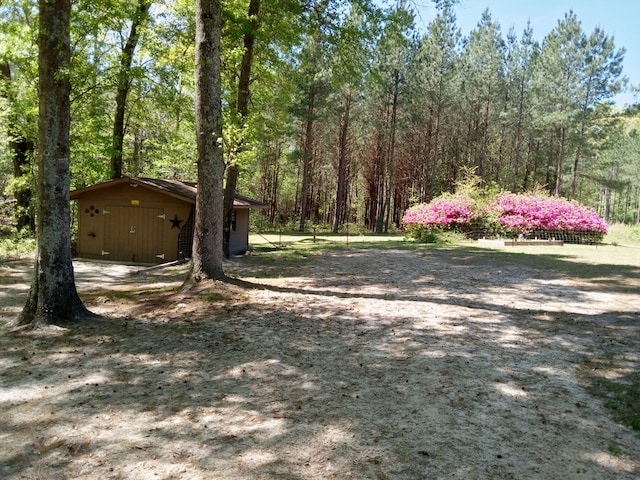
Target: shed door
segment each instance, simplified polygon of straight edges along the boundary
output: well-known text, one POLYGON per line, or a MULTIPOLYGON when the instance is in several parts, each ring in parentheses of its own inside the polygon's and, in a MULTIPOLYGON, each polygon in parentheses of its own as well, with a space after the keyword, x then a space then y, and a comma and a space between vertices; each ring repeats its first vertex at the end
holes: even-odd
POLYGON ((136 263, 161 263, 164 257, 163 246, 163 236, 164 208, 152 208, 121 206, 106 206, 103 212, 105 220, 104 224, 105 228, 104 247, 102 254, 104 259, 136 263))

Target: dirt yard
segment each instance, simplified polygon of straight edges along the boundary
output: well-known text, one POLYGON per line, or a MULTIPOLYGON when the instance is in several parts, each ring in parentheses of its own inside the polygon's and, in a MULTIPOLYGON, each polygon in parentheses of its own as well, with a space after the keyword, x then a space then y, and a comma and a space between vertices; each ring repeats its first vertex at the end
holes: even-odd
MULTIPOLYGON (((295 258, 250 255, 229 261, 225 271, 243 281, 235 284, 207 283, 182 294, 177 291, 185 272, 184 265, 137 275, 136 268, 78 262, 75 267, 79 291, 86 304, 105 319, 66 328, 54 327, 32 333, 0 328, 0 478, 7 479, 431 479, 636 479, 640 477, 640 436, 619 422, 587 385, 595 377, 623 382, 640 369, 640 268, 621 265, 615 268, 600 266, 595 246, 591 266, 561 257, 559 263, 479 249, 424 249, 351 249, 295 258)), ((18 315, 30 281, 30 261, 0 262, 0 314, 5 321, 18 315)))

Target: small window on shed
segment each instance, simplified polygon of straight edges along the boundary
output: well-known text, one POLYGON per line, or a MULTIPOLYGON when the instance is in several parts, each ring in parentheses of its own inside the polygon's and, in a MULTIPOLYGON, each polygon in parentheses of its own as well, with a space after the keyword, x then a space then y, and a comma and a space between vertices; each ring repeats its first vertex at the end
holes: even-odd
POLYGON ((237 212, 238 211, 234 210, 232 215, 231 230, 235 232, 236 231, 237 221, 237 212))

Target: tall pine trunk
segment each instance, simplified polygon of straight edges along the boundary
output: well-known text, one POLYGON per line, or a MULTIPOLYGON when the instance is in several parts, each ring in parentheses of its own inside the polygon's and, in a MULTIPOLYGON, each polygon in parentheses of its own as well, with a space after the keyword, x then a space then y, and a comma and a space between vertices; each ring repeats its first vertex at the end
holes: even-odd
POLYGON ((192 261, 191 268, 185 283, 192 283, 207 279, 225 279, 223 269, 223 189, 224 161, 220 141, 222 137, 221 112, 221 70, 220 43, 222 16, 220 0, 196 0, 196 54, 195 77, 196 95, 195 108, 198 175, 192 261))
POLYGON ((565 150, 566 135, 566 131, 565 127, 561 127, 559 133, 559 142, 558 155, 556 161, 556 172, 555 185, 553 194, 556 196, 559 196, 561 192, 563 163, 563 159, 565 150))
POLYGON ((400 79, 400 73, 396 71, 394 74, 392 98, 391 124, 389 148, 387 158, 387 165, 385 181, 384 216, 384 233, 388 233, 390 220, 392 191, 394 187, 395 167, 395 153, 397 129, 397 113, 400 79))
POLYGON ((38 123, 39 149, 39 166, 37 190, 38 200, 36 220, 36 237, 37 241, 34 276, 25 306, 17 321, 18 325, 43 326, 47 324, 80 319, 91 314, 84 306, 76 291, 71 253, 70 214, 70 158, 69 154, 70 138, 70 83, 68 75, 71 55, 70 42, 70 19, 71 5, 70 0, 39 0, 39 119, 38 123))
POLYGON ((314 125, 315 109, 316 89, 313 83, 309 90, 304 142, 303 157, 302 180, 300 199, 300 210, 299 231, 304 233, 306 218, 308 215, 309 200, 310 178, 312 167, 314 139, 314 125))
POLYGON ((345 95, 344 104, 345 111, 342 116, 339 138, 338 171, 334 215, 332 233, 338 233, 339 227, 344 221, 346 205, 347 162, 348 148, 348 137, 351 101, 352 99, 350 91, 345 95))

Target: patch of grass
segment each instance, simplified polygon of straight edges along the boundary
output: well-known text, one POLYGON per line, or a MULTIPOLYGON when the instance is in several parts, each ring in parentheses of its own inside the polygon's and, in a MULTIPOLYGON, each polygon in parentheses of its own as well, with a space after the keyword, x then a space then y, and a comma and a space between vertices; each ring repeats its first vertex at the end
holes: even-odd
POLYGON ((349 247, 366 248, 376 248, 375 246, 382 246, 388 243, 399 245, 408 243, 403 234, 361 234, 347 235, 343 233, 337 233, 324 232, 315 234, 309 233, 272 233, 250 234, 250 242, 253 251, 260 251, 266 248, 275 250, 292 247, 296 248, 307 247, 312 250, 331 250, 349 247))
MULTIPOLYGON (((259 277, 279 278, 285 276, 295 275, 301 264, 316 256, 331 252, 348 252, 353 249, 361 250, 366 249, 378 250, 395 249, 413 250, 425 248, 424 244, 411 241, 400 235, 396 234, 383 235, 355 236, 347 242, 347 238, 343 235, 337 234, 323 234, 322 238, 318 235, 315 240, 307 235, 294 234, 288 235, 273 234, 269 235, 260 235, 261 242, 252 243, 251 254, 236 259, 246 267, 260 270, 259 277)), ((257 274, 254 269, 250 276, 257 274)))
POLYGON ((611 442, 610 442, 608 446, 608 451, 613 455, 618 456, 622 454, 622 450, 620 446, 615 443, 611 442))
POLYGON ((495 265, 514 264, 538 270, 549 270, 554 275, 575 277, 597 282, 604 288, 632 291, 640 286, 640 257, 633 246, 597 245, 583 245, 508 247, 483 244, 463 239, 453 234, 438 238, 435 243, 427 244, 412 240, 398 234, 353 236, 359 240, 347 243, 345 235, 323 234, 321 241, 313 242, 309 235, 293 234, 264 234, 257 238, 258 242, 253 243, 252 254, 239 259, 247 267, 258 267, 262 269, 259 276, 274 277, 293 275, 300 264, 311 257, 328 252, 347 252, 351 249, 370 249, 375 250, 400 249, 410 251, 426 251, 451 250, 466 256, 468 261, 487 262, 495 265))
POLYGON ((604 239, 604 242, 615 245, 627 244, 640 246, 640 225, 611 224, 608 228, 608 232, 604 239))
POLYGON ((183 335, 191 335, 193 334, 195 330, 193 327, 184 325, 173 325, 170 327, 173 332, 176 333, 183 335))
POLYGON ((76 332, 70 329, 63 331, 62 337, 62 341, 67 344, 67 345, 72 344, 76 341, 76 336, 77 338, 76 332))
POLYGON ((220 302, 228 300, 229 298, 228 296, 223 294, 219 292, 210 292, 205 296, 205 300, 209 302, 220 302))
POLYGON ((588 391, 593 395, 603 400, 604 406, 610 410, 614 418, 619 422, 631 428, 638 433, 640 438, 640 371, 631 371, 623 375, 619 375, 612 379, 606 377, 607 373, 614 369, 613 360, 601 361, 586 359, 580 368, 581 376, 586 383, 588 391))

